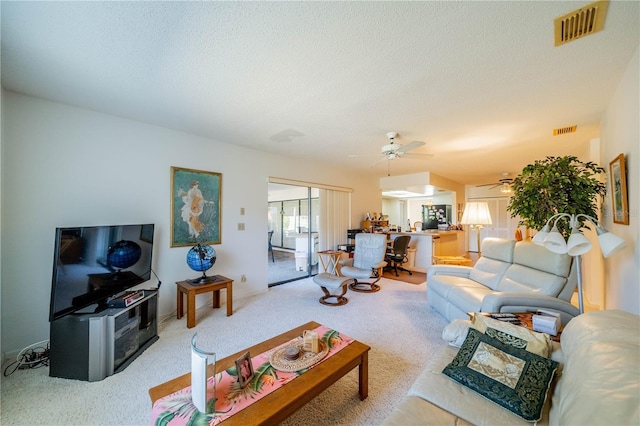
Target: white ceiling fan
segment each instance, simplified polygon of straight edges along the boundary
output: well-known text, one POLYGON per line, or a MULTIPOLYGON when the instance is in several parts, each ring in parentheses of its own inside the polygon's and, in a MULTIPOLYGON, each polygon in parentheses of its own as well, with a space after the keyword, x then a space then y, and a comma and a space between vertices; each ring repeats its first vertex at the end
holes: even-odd
POLYGON ((489 189, 500 187, 500 191, 503 193, 511 193, 512 191, 511 185, 514 179, 509 177, 510 173, 506 172, 502 172, 502 178, 499 179, 497 183, 493 183, 478 185, 475 187, 490 187, 489 189))
POLYGON ((431 157, 431 154, 427 154, 407 153, 410 151, 426 144, 421 141, 414 141, 406 145, 400 144, 394 141, 398 136, 398 132, 388 132, 387 137, 391 140, 389 144, 382 146, 380 154, 352 154, 348 157, 356 157, 378 155, 382 155, 382 158, 381 158, 370 166, 370 168, 385 160, 391 160, 402 157, 407 158, 416 158, 414 159, 431 157))

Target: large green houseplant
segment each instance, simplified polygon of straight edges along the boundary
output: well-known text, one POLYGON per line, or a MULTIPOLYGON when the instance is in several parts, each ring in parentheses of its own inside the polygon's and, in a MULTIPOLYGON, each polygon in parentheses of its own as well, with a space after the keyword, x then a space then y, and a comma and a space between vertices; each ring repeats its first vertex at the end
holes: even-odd
MULTIPOLYGON (((597 206, 598 196, 604 197, 606 190, 606 185, 597 178, 606 170, 593 162, 583 162, 571 155, 561 157, 548 157, 544 160, 537 160, 532 164, 527 165, 514 180, 512 185, 513 193, 507 208, 512 217, 520 216, 519 224, 533 229, 540 230, 551 216, 557 213, 584 214, 597 218, 597 206)), ((559 221, 557 225, 560 232, 567 238, 570 232, 568 221, 559 221)))

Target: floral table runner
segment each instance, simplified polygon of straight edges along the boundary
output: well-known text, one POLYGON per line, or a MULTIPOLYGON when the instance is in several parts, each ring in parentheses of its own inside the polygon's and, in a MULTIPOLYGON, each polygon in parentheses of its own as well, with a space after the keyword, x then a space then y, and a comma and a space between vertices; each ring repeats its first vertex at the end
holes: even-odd
MULTIPOLYGON (((294 339, 256 356, 251 359, 255 374, 252 380, 243 388, 239 385, 237 372, 235 366, 216 374, 216 400, 214 396, 214 378, 210 377, 207 381, 207 404, 211 409, 215 403, 215 410, 209 409, 212 414, 200 413, 192 403, 190 386, 165 397, 158 399, 153 406, 151 418, 151 424, 156 426, 171 425, 203 424, 216 425, 243 409, 303 374, 314 366, 294 372, 284 372, 276 369, 270 364, 269 359, 270 354, 277 350, 290 344, 294 339)), ((324 326, 319 326, 314 330, 329 349, 328 353, 320 362, 322 362, 354 341, 352 338, 324 326)))

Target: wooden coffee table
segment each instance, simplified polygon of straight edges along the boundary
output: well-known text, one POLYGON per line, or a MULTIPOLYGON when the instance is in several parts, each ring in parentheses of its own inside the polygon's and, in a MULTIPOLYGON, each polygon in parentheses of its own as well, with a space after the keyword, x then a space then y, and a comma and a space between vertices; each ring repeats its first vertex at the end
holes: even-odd
MULTIPOLYGON (((261 425, 280 423, 308 402, 357 366, 359 370, 359 394, 361 401, 368 397, 368 353, 370 347, 354 339, 353 342, 292 381, 262 398, 225 420, 224 424, 261 425)), ((248 350, 253 355, 257 355, 302 335, 303 331, 313 329, 321 325, 315 322, 310 322, 289 331, 231 355, 216 362, 217 370, 221 371, 234 366, 234 362, 248 350)), ((179 377, 149 389, 149 393, 152 403, 161 398, 183 389, 191 385, 191 374, 187 373, 179 377)), ((210 364, 208 373, 213 376, 213 366, 210 364)))

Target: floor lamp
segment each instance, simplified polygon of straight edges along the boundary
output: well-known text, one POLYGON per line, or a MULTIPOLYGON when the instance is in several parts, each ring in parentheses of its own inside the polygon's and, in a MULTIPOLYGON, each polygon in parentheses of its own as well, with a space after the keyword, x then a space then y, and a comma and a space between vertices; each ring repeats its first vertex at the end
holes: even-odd
POLYGON ((461 225, 468 225, 477 229, 477 238, 478 256, 481 256, 481 248, 480 233, 483 226, 492 224, 491 216, 489 210, 487 202, 468 202, 465 207, 461 220, 461 225))
POLYGON ((592 244, 584 235, 580 229, 580 224, 579 219, 583 218, 595 227, 600 248, 603 255, 606 258, 626 245, 625 241, 616 235, 609 232, 601 226, 596 218, 583 214, 575 214, 559 213, 550 217, 542 230, 535 235, 532 242, 543 246, 554 253, 567 254, 576 258, 577 283, 578 287, 579 308, 580 314, 584 313, 581 262, 581 256, 591 250, 592 244), (568 220, 572 230, 567 242, 557 228, 557 223, 560 219, 564 219, 568 220), (553 221, 553 226, 550 231, 549 225, 553 221))

